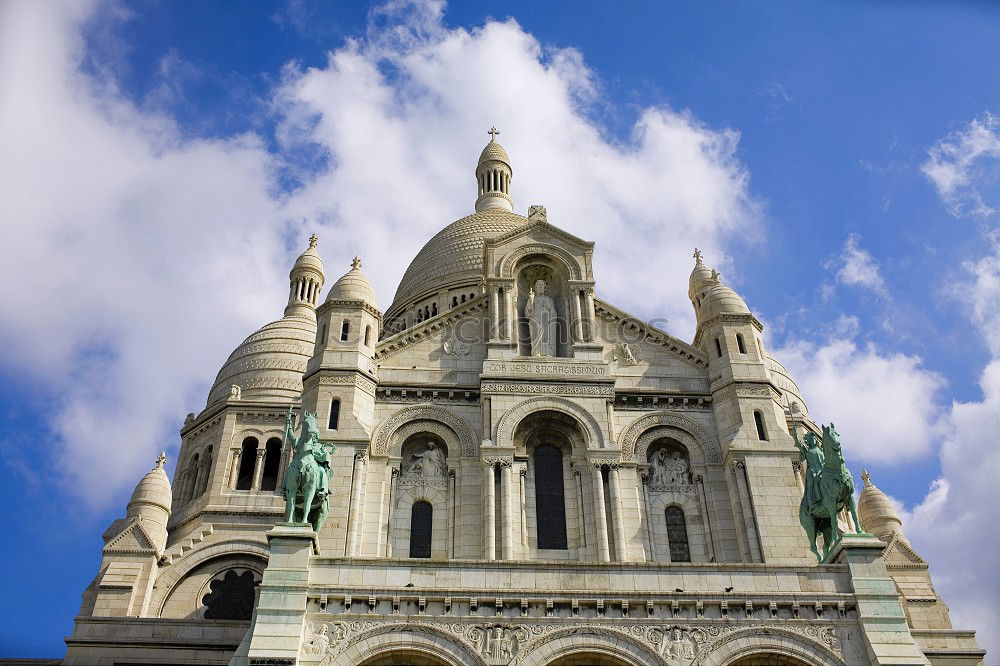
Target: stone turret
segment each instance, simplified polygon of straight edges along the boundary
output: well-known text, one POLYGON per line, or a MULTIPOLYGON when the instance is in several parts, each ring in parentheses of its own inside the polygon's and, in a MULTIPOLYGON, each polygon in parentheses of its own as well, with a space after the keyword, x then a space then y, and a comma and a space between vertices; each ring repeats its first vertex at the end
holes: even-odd
POLYGON ((888 543, 894 535, 908 543, 902 529, 902 521, 893 505, 887 496, 873 483, 867 470, 863 470, 862 475, 864 486, 858 501, 858 513, 864 530, 888 543))
POLYGON ((512 170, 509 158, 505 150, 496 140, 496 135, 500 133, 494 127, 490 131, 491 139, 480 155, 476 170, 476 175, 478 186, 478 196, 475 207, 476 212, 491 210, 499 210, 509 212, 513 212, 513 204, 510 195, 510 185, 512 178, 512 170))
POLYGON ((324 265, 316 249, 318 242, 318 237, 314 234, 310 237, 308 247, 297 259, 290 272, 290 289, 288 303, 283 314, 287 317, 297 315, 315 318, 315 310, 325 278, 324 265))
POLYGON ((164 550, 167 538, 167 522, 171 513, 171 486, 164 468, 166 459, 165 454, 161 452, 153 469, 140 480, 133 493, 126 509, 126 520, 134 518, 142 522, 144 530, 153 542, 154 547, 159 553, 164 550))

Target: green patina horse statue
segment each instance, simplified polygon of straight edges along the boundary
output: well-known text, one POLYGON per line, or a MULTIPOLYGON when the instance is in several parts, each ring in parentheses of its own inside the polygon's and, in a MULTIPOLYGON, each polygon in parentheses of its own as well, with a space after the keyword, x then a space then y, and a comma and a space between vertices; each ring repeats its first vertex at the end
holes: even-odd
POLYGON ((855 503, 853 477, 845 465, 838 433, 833 423, 822 427, 822 447, 818 444, 816 435, 810 431, 805 435, 806 445, 801 444, 793 428, 793 436, 802 460, 807 463, 805 490, 800 506, 799 516, 801 524, 807 533, 812 551, 821 563, 828 557, 834 545, 842 536, 837 518, 841 510, 848 509, 857 532, 862 533, 855 503), (822 555, 818 550, 816 540, 818 534, 823 534, 824 546, 822 555))
POLYGON ((316 414, 311 412, 305 412, 300 434, 296 440, 294 431, 292 408, 290 407, 286 418, 285 441, 294 441, 294 453, 285 475, 283 485, 286 504, 286 523, 309 523, 315 531, 319 532, 329 510, 330 474, 330 463, 329 454, 325 446, 319 442, 316 414))

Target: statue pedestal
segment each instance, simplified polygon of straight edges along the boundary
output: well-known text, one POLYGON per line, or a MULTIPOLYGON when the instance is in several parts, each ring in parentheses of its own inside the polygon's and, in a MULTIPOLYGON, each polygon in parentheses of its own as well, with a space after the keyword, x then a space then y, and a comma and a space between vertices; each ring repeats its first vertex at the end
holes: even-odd
POLYGON ((302 639, 307 599, 308 573, 310 556, 319 554, 316 534, 308 523, 279 523, 267 534, 270 551, 269 561, 258 590, 258 599, 250 629, 231 661, 229 666, 253 666, 260 664, 292 666, 296 664, 302 639))
POLYGON ((927 666, 929 662, 916 643, 910 632, 894 581, 890 576, 882 559, 885 543, 875 536, 868 534, 844 534, 834 547, 825 563, 847 565, 854 594, 857 600, 858 620, 861 626, 870 665, 875 666, 927 666))

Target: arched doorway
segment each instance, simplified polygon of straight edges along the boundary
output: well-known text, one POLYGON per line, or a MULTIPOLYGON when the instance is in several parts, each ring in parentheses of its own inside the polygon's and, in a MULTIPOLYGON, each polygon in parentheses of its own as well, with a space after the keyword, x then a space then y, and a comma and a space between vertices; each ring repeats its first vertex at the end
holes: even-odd
POLYGON ((808 664, 798 659, 782 655, 770 653, 772 654, 758 654, 745 656, 727 664, 727 666, 811 666, 808 664))

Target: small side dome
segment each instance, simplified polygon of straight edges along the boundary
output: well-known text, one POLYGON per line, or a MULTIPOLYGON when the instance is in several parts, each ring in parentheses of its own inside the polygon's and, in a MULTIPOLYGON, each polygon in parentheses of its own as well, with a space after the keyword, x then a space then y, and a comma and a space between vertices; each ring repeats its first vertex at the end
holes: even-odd
POLYGON ((902 522, 895 508, 887 496, 872 482, 867 470, 863 470, 862 475, 864 486, 858 501, 858 514, 864 530, 887 542, 895 531, 905 540, 902 531, 902 522))
POLYGON ((326 302, 338 300, 361 301, 377 308, 377 301, 375 293, 369 281, 361 270, 362 261, 359 257, 355 257, 352 262, 352 269, 334 283, 327 296, 326 302))
POLYGON ((705 291, 705 296, 702 301, 703 320, 707 320, 719 314, 751 314, 749 308, 741 297, 732 289, 720 282, 716 282, 705 291))
POLYGON ((132 517, 143 513, 143 509, 149 507, 155 507, 163 510, 169 515, 171 511, 171 499, 172 493, 170 483, 164 468, 166 457, 162 452, 157 459, 154 468, 145 475, 138 483, 127 506, 127 516, 132 517))

